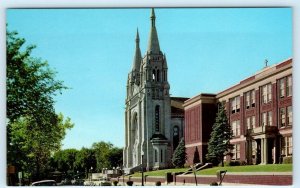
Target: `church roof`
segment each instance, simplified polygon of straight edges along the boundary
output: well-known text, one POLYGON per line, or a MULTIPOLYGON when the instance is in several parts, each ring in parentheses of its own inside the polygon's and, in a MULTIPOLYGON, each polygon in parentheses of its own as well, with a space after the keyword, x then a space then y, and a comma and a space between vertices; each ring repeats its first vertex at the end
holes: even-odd
POLYGON ((183 105, 184 101, 188 100, 190 98, 178 97, 171 97, 171 116, 174 117, 183 117, 184 115, 184 110, 183 105))
POLYGON ((150 19, 151 19, 151 26, 149 38, 148 45, 148 50, 146 50, 150 53, 152 52, 154 54, 158 54, 160 53, 160 49, 158 37, 155 24, 155 19, 156 19, 154 10, 152 7, 150 19))

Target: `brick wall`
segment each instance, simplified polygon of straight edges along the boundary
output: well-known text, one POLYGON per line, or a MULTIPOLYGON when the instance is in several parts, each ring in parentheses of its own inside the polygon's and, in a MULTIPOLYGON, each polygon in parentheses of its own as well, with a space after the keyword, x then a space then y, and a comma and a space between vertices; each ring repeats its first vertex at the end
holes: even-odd
MULTIPOLYGON (((238 175, 226 174, 223 180, 223 183, 230 183, 245 184, 266 185, 276 185, 280 186, 285 185, 292 185, 293 183, 293 179, 292 175, 238 175)), ((221 181, 217 178, 217 176, 210 175, 206 176, 205 175, 199 176, 198 174, 197 179, 197 183, 200 184, 206 184, 208 185, 213 182, 217 182, 221 181)), ((191 175, 187 176, 183 176, 179 175, 177 176, 176 177, 176 184, 179 185, 183 185, 184 181, 185 183, 194 184, 195 182, 195 177, 191 175)), ((146 177, 146 182, 154 182, 161 181, 159 182, 164 183, 166 182, 165 177, 159 177, 150 176, 146 177)), ((135 177, 131 177, 131 181, 140 183, 141 182, 141 178, 135 177)), ((128 180, 127 176, 124 181, 125 185, 128 180)), ((119 177, 119 182, 123 181, 122 177, 119 177)), ((175 181, 174 177, 173 179, 173 183, 175 181)), ((117 180, 117 178, 116 178, 112 180, 117 180)))

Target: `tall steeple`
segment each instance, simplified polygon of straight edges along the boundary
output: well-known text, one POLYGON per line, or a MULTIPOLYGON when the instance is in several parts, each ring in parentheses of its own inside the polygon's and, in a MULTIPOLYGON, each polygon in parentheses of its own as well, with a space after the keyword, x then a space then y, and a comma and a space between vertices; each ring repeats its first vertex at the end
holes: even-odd
POLYGON ((155 19, 156 19, 154 10, 152 7, 150 19, 151 21, 151 26, 149 39, 148 43, 148 47, 147 51, 148 53, 159 54, 160 50, 159 44, 158 37, 155 24, 155 19))
POLYGON ((138 29, 137 28, 136 40, 135 38, 136 46, 135 53, 133 61, 133 66, 132 71, 140 71, 140 66, 142 58, 141 53, 141 51, 139 45, 140 40, 139 35, 138 29))

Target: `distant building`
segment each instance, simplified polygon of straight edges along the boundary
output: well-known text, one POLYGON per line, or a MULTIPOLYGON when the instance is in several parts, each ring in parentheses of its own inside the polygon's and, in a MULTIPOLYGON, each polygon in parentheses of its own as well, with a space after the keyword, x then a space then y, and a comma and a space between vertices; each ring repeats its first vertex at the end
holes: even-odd
POLYGON ((292 102, 292 58, 275 65, 265 68, 254 75, 227 89, 217 94, 201 94, 188 100, 184 103, 185 117, 185 138, 189 164, 193 163, 193 157, 197 147, 202 162, 206 162, 207 145, 208 143, 217 108, 218 103, 225 101, 228 120, 233 131, 234 137, 231 141, 234 146, 234 148, 225 160, 238 160, 247 162, 249 164, 260 164, 281 163, 283 158, 288 156, 292 156, 292 127, 293 123, 292 102))
POLYGON ((155 14, 153 8, 150 19, 151 23, 150 33, 147 50, 144 56, 142 57, 139 45, 140 40, 138 31, 136 37, 136 48, 132 68, 128 75, 127 84, 127 89, 125 117, 125 146, 123 156, 123 165, 126 173, 140 170, 142 163, 148 170, 153 169, 158 169, 170 167, 171 163, 172 154, 183 134, 184 126, 184 117, 183 102, 188 98, 182 98, 170 97, 169 91, 170 87, 168 80, 168 69, 166 57, 160 49, 158 37, 155 24, 155 14))

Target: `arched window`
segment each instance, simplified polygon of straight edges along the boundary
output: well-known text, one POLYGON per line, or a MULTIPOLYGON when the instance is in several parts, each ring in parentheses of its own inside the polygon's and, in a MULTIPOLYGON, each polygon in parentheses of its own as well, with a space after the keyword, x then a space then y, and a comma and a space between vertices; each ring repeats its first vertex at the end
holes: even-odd
POLYGON ((159 82, 160 80, 160 72, 161 71, 157 70, 157 74, 156 79, 157 77, 156 81, 159 82))
POLYGON ((156 77, 155 69, 154 71, 153 69, 152 76, 152 80, 155 81, 156 77))
POLYGON ((174 126, 173 129, 173 149, 175 150, 179 143, 179 127, 178 126, 174 126))
POLYGON ((158 153, 156 149, 154 149, 155 154, 154 152, 155 162, 158 162, 158 153))
POLYGON ((160 162, 163 162, 163 150, 161 148, 160 158, 160 162))
POLYGON ((160 109, 159 105, 156 105, 155 110, 155 131, 158 132, 159 132, 160 128, 159 124, 160 122, 160 109))

